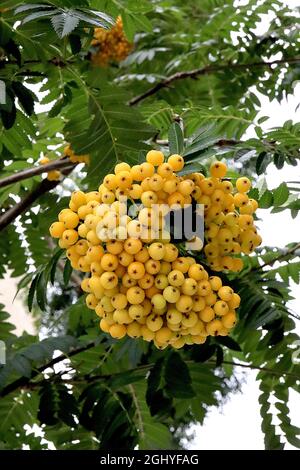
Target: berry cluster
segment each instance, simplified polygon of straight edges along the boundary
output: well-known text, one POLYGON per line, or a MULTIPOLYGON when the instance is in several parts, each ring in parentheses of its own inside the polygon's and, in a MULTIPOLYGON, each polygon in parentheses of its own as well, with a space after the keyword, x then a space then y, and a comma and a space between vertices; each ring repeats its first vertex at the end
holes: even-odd
POLYGON ((245 177, 238 178, 235 184, 235 188, 229 180, 224 179, 226 175, 227 169, 226 164, 218 161, 212 164, 210 168, 211 177, 206 178, 199 174, 196 174, 188 176, 195 182, 195 188, 192 194, 193 198, 199 203, 204 205, 205 235, 207 243, 204 248, 204 251, 208 262, 213 270, 218 271, 228 270, 237 272, 241 270, 243 266, 242 259, 234 255, 246 254, 250 254, 255 248, 261 244, 262 238, 258 235, 254 222, 253 214, 258 207, 257 201, 248 197, 246 193, 251 189, 251 181, 245 177))
MULTIPOLYGON (((106 176, 97 191, 87 192, 77 191, 72 194, 68 208, 61 211, 58 218, 50 227, 50 234, 59 240, 59 246, 65 250, 73 268, 91 274, 82 281, 82 289, 87 293, 86 302, 88 307, 95 310, 101 318, 100 328, 115 338, 121 338, 127 335, 134 338, 141 337, 147 341, 153 341, 158 348, 162 349, 170 345, 178 349, 185 344, 203 344, 209 335, 227 335, 236 322, 235 309, 239 306, 240 298, 229 286, 223 286, 220 278, 215 276, 209 277, 207 271, 191 257, 179 256, 178 248, 170 241, 170 234, 164 225, 164 216, 171 207, 180 207, 202 197, 202 181, 211 181, 200 174, 193 174, 188 177, 180 177, 175 173, 183 169, 184 161, 180 155, 171 155, 165 163, 163 153, 153 150, 147 153, 146 162, 131 167, 126 163, 117 163, 113 173, 106 176), (131 217, 127 214, 127 206, 122 197, 141 201, 142 209, 131 217), (161 204, 160 212, 156 213, 155 203, 161 204)), ((213 173, 211 179, 214 184, 221 183, 213 173)))
POLYGON ((83 163, 88 164, 90 163, 90 159, 89 155, 76 155, 74 151, 72 150, 70 145, 69 145, 64 148, 64 156, 69 158, 72 163, 83 163))
POLYGON ((116 20, 115 26, 108 30, 101 28, 94 28, 94 37, 91 44, 95 49, 95 51, 92 55, 92 63, 98 66, 106 66, 110 62, 120 62, 126 58, 132 50, 133 46, 127 39, 124 33, 122 20, 120 16, 116 20))
MULTIPOLYGON (((57 181, 59 180, 61 175, 60 171, 56 170, 52 170, 47 173, 47 179, 50 181, 57 181)), ((52 161, 47 157, 42 157, 39 161, 38 163, 41 165, 44 165, 49 163, 52 161)))

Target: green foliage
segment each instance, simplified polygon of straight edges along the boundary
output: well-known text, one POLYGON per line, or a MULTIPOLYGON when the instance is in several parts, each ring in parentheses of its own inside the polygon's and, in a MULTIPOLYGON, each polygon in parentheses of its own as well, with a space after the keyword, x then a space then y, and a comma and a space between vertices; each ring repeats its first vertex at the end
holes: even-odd
POLYGON ((7 363, 0 366, 0 449, 19 449, 26 444, 32 449, 48 448, 25 425, 42 425, 43 436, 58 449, 180 449, 191 424, 203 422, 211 406, 221 406, 229 395, 240 389, 241 382, 234 364, 244 364, 256 370, 260 389, 259 403, 266 449, 282 449, 286 442, 299 448, 299 429, 290 418, 289 399, 291 391, 299 393, 300 366, 295 359, 299 339, 294 330, 299 316, 289 309, 292 282, 299 283, 299 245, 297 241, 284 249, 265 246, 253 256, 245 258, 245 267, 240 274, 221 274, 241 296, 238 324, 230 337, 215 337, 203 345, 185 346, 180 352, 158 351, 146 342, 128 339, 117 341, 99 331, 99 319, 86 305, 79 285, 83 277, 75 272, 48 235, 49 226, 68 203, 69 193, 75 189, 94 190, 118 161, 139 162, 149 148, 184 155, 186 165, 181 175, 196 171, 204 173, 214 159, 230 161, 230 177, 234 181, 240 173, 249 175, 254 184, 250 196, 258 200, 263 220, 263 208, 275 213, 288 210, 294 218, 299 212, 299 181, 283 181, 268 187, 264 175, 271 163, 281 170, 299 163, 300 123, 288 121, 275 128, 269 127, 258 93, 279 101, 293 95, 295 83, 299 80, 299 17, 279 0, 250 0, 236 7, 234 0, 170 1, 166 2, 125 0, 57 0, 41 3, 3 0, 0 14, 0 230, 3 214, 14 210, 19 201, 26 201, 39 187, 44 175, 25 176, 16 181, 6 180, 36 166, 41 155, 56 160, 63 156, 63 148, 69 143, 77 155, 90 154, 90 165, 79 166, 53 190, 28 203, 0 236, 0 278, 8 275, 18 278, 18 291, 24 293, 37 325, 37 336, 15 336, 7 314, 0 305, 0 340, 5 342, 7 363), (104 68, 91 65, 93 27, 110 28, 120 14, 126 36, 135 45, 131 54, 121 63, 110 63, 104 68), (258 32, 263 21, 266 27, 262 36, 258 32))

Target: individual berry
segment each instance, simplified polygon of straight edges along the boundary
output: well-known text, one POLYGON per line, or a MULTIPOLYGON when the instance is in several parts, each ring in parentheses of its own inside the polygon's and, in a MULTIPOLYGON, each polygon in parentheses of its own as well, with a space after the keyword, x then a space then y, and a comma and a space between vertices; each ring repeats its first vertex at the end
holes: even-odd
POLYGON ((78 239, 78 232, 73 229, 68 229, 63 232, 62 239, 68 246, 72 245, 76 243, 78 239))
POLYGON ((182 322, 181 320, 182 325, 186 328, 189 328, 195 326, 198 321, 198 316, 195 312, 191 311, 187 313, 183 313, 182 322))
POLYGON ((176 305, 176 309, 183 313, 186 313, 192 310, 193 302, 192 298, 190 296, 186 295, 181 295, 179 299, 177 300, 176 305))
POLYGON ((145 273, 143 277, 138 280, 138 284, 141 288, 145 290, 148 289, 153 286, 154 282, 154 276, 148 273, 145 273))
MULTIPOLYGON (((157 174, 161 176, 162 178, 167 179, 171 178, 173 174, 173 170, 172 166, 168 163, 163 163, 157 167, 157 174)), ((160 189, 162 189, 161 187, 160 189)))
POLYGON ((195 264, 197 263, 190 265, 188 272, 189 277, 197 281, 199 281, 203 279, 204 268, 199 264, 195 264))
POLYGON ((192 296, 197 292, 198 286, 197 281, 194 279, 190 278, 186 278, 184 281, 184 282, 181 287, 181 292, 186 295, 192 296))
POLYGON ((144 315, 144 309, 141 303, 137 305, 131 305, 128 310, 128 313, 131 319, 132 318, 133 320, 137 320, 143 317, 144 315))
POLYGON ((126 334, 127 330, 125 326, 123 325, 116 324, 109 327, 109 334, 114 338, 119 339, 123 338, 126 334))
POLYGON ((135 261, 131 263, 130 264, 127 269, 129 276, 133 279, 138 280, 144 277, 145 273, 145 269, 144 264, 140 263, 142 262, 135 261))
POLYGON ((183 157, 177 154, 172 154, 168 159, 168 164, 172 167, 173 171, 177 172, 182 170, 184 166, 184 161, 183 157))
POLYGON ((222 316, 229 312, 229 308, 226 302, 222 300, 216 302, 213 308, 214 308, 214 312, 217 314, 215 315, 222 316))
POLYGON ((227 171, 227 167, 225 163, 218 161, 213 163, 212 164, 210 168, 210 173, 212 177, 218 178, 222 178, 226 175, 227 171))
POLYGON ((152 150, 147 153, 146 158, 147 162, 153 165, 154 166, 158 166, 162 164, 164 160, 164 156, 162 152, 160 151, 152 150))
POLYGON ((173 269, 168 275, 168 281, 171 286, 179 287, 180 286, 184 283, 185 278, 183 272, 179 270, 173 269))
POLYGON ((142 303, 145 297, 145 293, 143 289, 142 289, 138 286, 133 286, 135 287, 130 287, 127 292, 127 299, 130 304, 138 304, 142 303))
POLYGON ((168 323, 172 324, 173 325, 177 325, 181 322, 182 318, 182 313, 177 310, 178 309, 171 307, 173 308, 169 308, 166 315, 168 323))
POLYGON ((237 179, 236 184, 237 191, 241 193, 245 193, 249 191, 251 187, 251 183, 249 179, 245 177, 242 177, 237 179))
POLYGON ((55 222, 51 224, 49 231, 51 236, 55 238, 61 238, 65 229, 65 226, 63 222, 55 222))
POLYGON ((127 335, 132 338, 137 338, 141 336, 141 326, 135 321, 133 322, 127 326, 127 335))
POLYGON ((121 162, 116 165, 114 169, 115 175, 119 174, 120 172, 125 171, 129 172, 131 168, 130 165, 124 162, 121 162))
POLYGON ((189 269, 190 266, 188 261, 183 257, 178 257, 172 264, 172 269, 181 271, 183 273, 187 273, 189 269))
POLYGON ((155 172, 154 165, 148 162, 145 162, 140 165, 140 170, 143 177, 143 179, 153 176, 153 175, 155 172))
POLYGON ((155 332, 162 328, 163 324, 163 320, 161 316, 154 314, 152 314, 147 317, 146 325, 149 329, 151 331, 155 332))
POLYGON ((154 260, 158 261, 163 259, 165 254, 165 248, 163 244, 158 242, 154 242, 156 243, 152 243, 148 248, 148 250, 150 257, 154 260))
POLYGON ((164 327, 163 327, 155 333, 155 338, 158 343, 168 343, 172 336, 172 331, 168 329, 170 328, 164 327))
POLYGON ((229 311, 228 313, 224 315, 221 319, 222 324, 225 328, 229 328, 229 329, 235 326, 237 320, 236 315, 237 314, 233 311, 229 311))
POLYGON ((152 297, 151 301, 151 305, 152 303, 153 307, 160 310, 160 309, 164 309, 166 305, 166 301, 163 295, 161 294, 156 294, 152 297))
POLYGON ((202 321, 207 322, 209 322, 215 318, 215 313, 213 309, 211 307, 207 306, 203 309, 203 310, 199 312, 199 317, 202 321))
POLYGON ((233 293, 233 289, 228 286, 222 286, 218 291, 218 296, 219 296, 221 300, 223 300, 227 302, 232 298, 234 291, 233 293))
POLYGON ((146 207, 151 207, 152 205, 157 203, 158 199, 157 194, 153 191, 147 191, 142 194, 141 199, 142 204, 146 207))
POLYGON ((180 290, 177 288, 173 286, 169 286, 165 288, 164 287, 163 295, 166 301, 171 304, 175 303, 179 300, 180 296, 180 290))
POLYGON ((149 259, 145 264, 145 266, 146 272, 153 275, 158 274, 158 273, 160 269, 160 261, 152 259, 149 259))
POLYGON ((91 293, 86 296, 86 304, 89 309, 95 309, 98 303, 98 299, 96 298, 94 294, 91 293))
POLYGON ((206 330, 208 334, 212 336, 216 336, 220 334, 219 333, 223 328, 222 322, 220 320, 216 319, 214 319, 206 325, 206 330))
POLYGON ((102 267, 104 270, 105 271, 113 271, 118 267, 119 261, 117 256, 110 253, 105 253, 102 257, 100 262, 102 267))
POLYGON ((162 274, 158 274, 155 278, 155 283, 154 283, 157 288, 161 290, 165 289, 168 285, 168 279, 166 275, 162 274))
POLYGON ((134 256, 126 251, 122 251, 118 256, 118 261, 122 266, 127 267, 134 261, 134 256))

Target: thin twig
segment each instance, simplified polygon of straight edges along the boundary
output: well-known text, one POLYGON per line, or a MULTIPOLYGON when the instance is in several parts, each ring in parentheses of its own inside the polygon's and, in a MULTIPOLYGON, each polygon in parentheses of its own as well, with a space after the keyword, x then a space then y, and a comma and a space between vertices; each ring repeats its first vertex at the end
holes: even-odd
MULTIPOLYGON (((5 212, 0 216, 0 231, 2 231, 38 199, 38 198, 47 193, 61 183, 61 180, 55 181, 49 181, 48 179, 44 179, 38 186, 24 197, 20 202, 16 204, 5 212)), ((72 168, 64 169, 61 173, 66 176, 73 170, 74 166, 70 167, 72 168)))
POLYGON ((53 359, 44 365, 35 370, 32 374, 30 378, 26 377, 22 377, 9 384, 5 387, 3 389, 0 393, 0 397, 2 398, 18 389, 22 387, 26 387, 31 381, 47 369, 52 367, 58 363, 63 361, 82 352, 84 352, 96 346, 96 342, 93 342, 79 348, 75 349, 67 354, 64 353, 57 357, 53 359))
POLYGON ((6 177, 0 180, 0 188, 4 187, 9 185, 43 173, 59 169, 72 169, 77 165, 73 163, 68 159, 58 159, 46 164, 35 167, 30 168, 17 172, 6 177))
MULTIPOLYGON (((30 378, 26 377, 22 377, 16 380, 5 387, 3 389, 0 393, 0 397, 4 397, 20 388, 36 386, 40 386, 40 383, 32 383, 31 381, 47 369, 52 367, 58 363, 69 358, 94 347, 97 345, 94 341, 82 347, 75 349, 67 354, 64 353, 34 371, 30 378)), ((68 380, 65 380, 65 382, 76 384, 81 382, 90 383, 99 380, 106 380, 125 373, 131 373, 144 370, 146 371, 154 367, 155 363, 148 363, 128 370, 117 372, 92 376, 86 375, 68 380)), ((300 380, 300 375, 295 374, 287 371, 276 371, 278 370, 251 364, 246 364, 238 362, 225 360, 222 364, 230 365, 234 367, 241 367, 268 373, 279 377, 286 376, 300 380)), ((216 366, 216 362, 214 359, 210 359, 204 363, 216 366)), ((196 363, 193 361, 186 361, 186 363, 196 363)))
POLYGON ((208 65, 204 67, 188 71, 178 72, 160 81, 150 88, 143 93, 132 98, 128 103, 130 106, 134 106, 143 100, 155 94, 159 91, 164 88, 168 88, 173 82, 181 80, 187 78, 191 78, 195 79, 200 76, 221 71, 228 69, 233 70, 240 70, 245 69, 245 70, 258 67, 270 67, 273 65, 290 63, 288 64, 299 63, 300 61, 300 57, 295 57, 291 58, 287 58, 279 59, 267 62, 265 61, 259 61, 251 63, 244 64, 238 63, 233 64, 229 63, 218 65, 208 65))
POLYGON ((283 260, 284 261, 286 257, 289 257, 294 254, 299 248, 300 250, 300 242, 293 247, 289 249, 284 253, 282 253, 276 257, 254 269, 251 271, 255 271, 260 270, 267 266, 272 266, 276 263, 275 262, 283 260))

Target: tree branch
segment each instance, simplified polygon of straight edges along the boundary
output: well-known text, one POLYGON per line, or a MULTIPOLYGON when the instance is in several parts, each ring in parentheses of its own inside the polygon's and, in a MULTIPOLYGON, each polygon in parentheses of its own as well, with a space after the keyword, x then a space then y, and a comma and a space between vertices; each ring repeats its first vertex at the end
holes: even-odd
MULTIPOLYGON (((37 187, 23 198, 20 202, 16 204, 5 212, 0 216, 0 232, 3 230, 20 215, 29 207, 41 196, 53 189, 61 183, 61 180, 55 181, 49 181, 48 179, 44 179, 37 187)), ((61 173, 65 176, 71 173, 71 172, 74 167, 73 165, 71 168, 66 169, 61 173)))
POLYGON ((74 356, 80 353, 88 350, 96 346, 96 342, 93 342, 79 348, 75 349, 67 354, 64 353, 57 357, 53 359, 44 365, 35 370, 32 374, 30 378, 26 377, 21 377, 13 382, 4 387, 0 393, 0 397, 2 398, 11 393, 19 388, 27 386, 31 381, 47 369, 52 367, 58 363, 64 360, 74 356))
MULTIPOLYGON (((40 367, 33 372, 30 378, 26 377, 21 377, 13 382, 4 387, 0 393, 0 398, 4 397, 20 388, 30 386, 38 386, 40 383, 31 383, 31 381, 47 369, 52 367, 62 361, 97 346, 96 342, 93 342, 79 348, 75 349, 68 354, 64 353, 48 362, 48 363, 40 367)), ((156 363, 149 363, 130 369, 113 373, 104 374, 92 376, 88 375, 85 375, 81 378, 66 380, 65 381, 73 384, 80 383, 83 381, 89 383, 99 380, 105 380, 125 373, 133 373, 139 371, 151 369, 156 363)), ((253 364, 246 364, 238 362, 225 360, 221 363, 235 367, 249 368, 250 369, 268 373, 279 377, 284 376, 291 377, 300 380, 300 375, 295 374, 287 371, 278 371, 275 369, 265 367, 261 367, 253 364)), ((216 366, 216 361, 213 359, 209 359, 204 363, 216 366)), ((194 361, 184 361, 187 363, 194 363, 194 361)))
POLYGON ((278 261, 283 261, 286 259, 285 258, 289 257, 294 254, 298 250, 300 250, 300 243, 298 243, 293 247, 292 247, 289 249, 284 253, 282 253, 276 257, 269 261, 252 270, 253 271, 261 270, 262 269, 267 266, 273 266, 274 263, 278 261))
POLYGON ((130 106, 134 106, 143 100, 155 94, 159 91, 164 88, 168 88, 173 82, 181 80, 187 78, 191 78, 195 79, 199 76, 221 71, 228 69, 233 70, 245 70, 253 68, 262 67, 270 67, 273 65, 290 63, 288 64, 299 63, 300 61, 300 57, 295 57, 293 58, 287 58, 279 59, 267 62, 265 61, 259 61, 251 63, 244 64, 236 63, 235 64, 229 63, 218 65, 208 65, 204 67, 188 71, 178 72, 164 79, 157 83, 152 87, 147 90, 143 93, 132 98, 128 103, 130 106))
POLYGON ((77 165, 73 163, 68 159, 58 159, 46 164, 26 169, 13 174, 1 179, 0 182, 0 188, 4 187, 22 180, 47 172, 54 170, 61 169, 72 169, 77 165))

